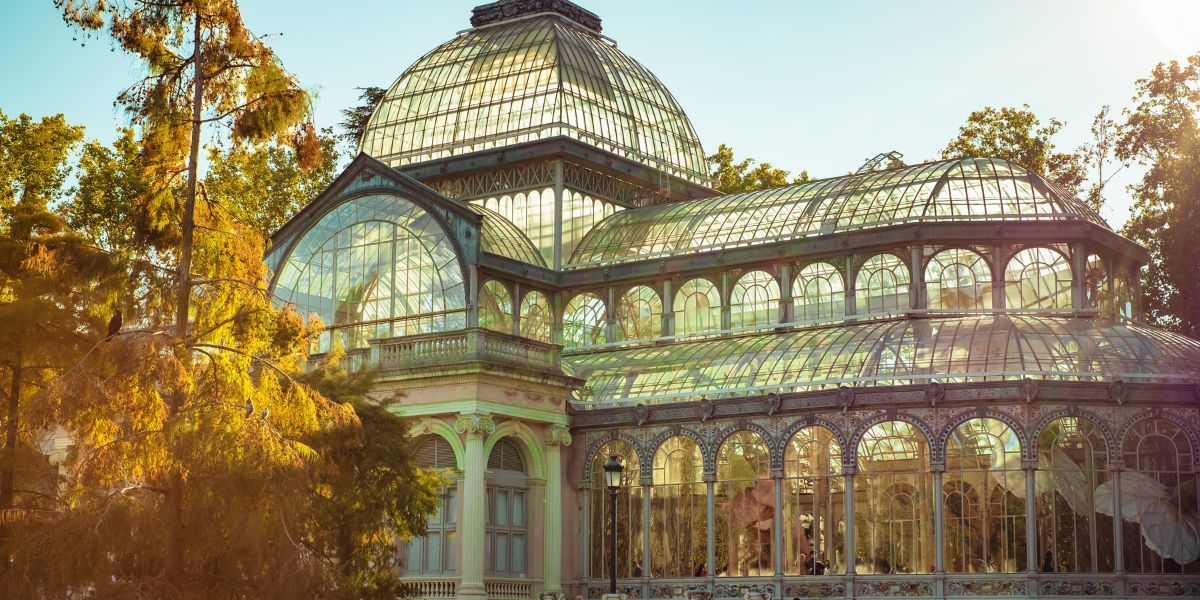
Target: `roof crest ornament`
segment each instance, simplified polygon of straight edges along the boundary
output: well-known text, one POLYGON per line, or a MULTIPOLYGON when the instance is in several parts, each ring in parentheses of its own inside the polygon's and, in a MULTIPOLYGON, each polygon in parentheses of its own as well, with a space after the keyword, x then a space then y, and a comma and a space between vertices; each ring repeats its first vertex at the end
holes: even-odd
POLYGON ((597 15, 568 0, 501 0, 478 6, 472 10, 471 24, 474 28, 541 13, 549 13, 562 16, 598 34, 602 31, 601 18, 597 15))
POLYGON ((877 171, 883 171, 906 167, 907 166, 903 160, 903 155, 899 152, 894 150, 878 154, 872 158, 867 160, 855 173, 857 175, 877 171))

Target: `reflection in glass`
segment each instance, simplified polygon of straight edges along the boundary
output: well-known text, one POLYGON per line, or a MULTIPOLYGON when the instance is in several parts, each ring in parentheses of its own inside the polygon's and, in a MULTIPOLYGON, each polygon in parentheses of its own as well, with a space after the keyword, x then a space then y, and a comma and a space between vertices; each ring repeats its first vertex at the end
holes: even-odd
POLYGON ((707 279, 697 278, 686 282, 680 286, 674 300, 675 335, 687 335, 713 332, 719 330, 721 325, 721 302, 719 293, 715 285, 707 279))
POLYGON ((793 284, 792 291, 794 312, 793 320, 798 321, 821 320, 845 316, 845 296, 843 278, 837 268, 827 263, 813 263, 800 270, 793 284))
POLYGON ((783 515, 784 531, 784 573, 788 575, 805 575, 840 574, 844 571, 845 512, 841 449, 834 435, 825 427, 811 426, 797 431, 788 442, 785 452, 784 509, 783 515))
POLYGON ((479 323, 481 327, 508 334, 512 334, 512 304, 511 297, 505 285, 496 280, 489 280, 480 288, 479 297, 479 323))
POLYGON ((1094 491, 1109 479, 1107 445, 1098 428, 1090 421, 1074 417, 1063 417, 1052 422, 1043 431, 1039 439, 1036 485, 1037 497, 1037 516, 1038 570, 1042 572, 1112 572, 1114 553, 1111 503, 1105 509, 1095 506, 1094 491))
POLYGON ((659 337, 661 333, 662 321, 662 302, 657 292, 648 286, 634 286, 619 298, 616 307, 617 340, 643 340, 659 337))
POLYGON ((567 305, 563 315, 563 345, 569 347, 589 346, 605 343, 606 339, 606 313, 604 301, 593 293, 581 293, 572 298, 567 305))
POLYGON ((948 573, 1012 573, 1026 571, 1025 484, 1019 440, 1007 425, 997 419, 973 418, 959 425, 949 438, 946 450, 946 470, 943 480, 944 561, 948 573))
POLYGON ((990 270, 989 266, 982 256, 970 250, 958 248, 941 251, 929 260, 925 273, 925 279, 927 294, 927 308, 932 309, 992 309, 992 290, 990 270))
POLYGON ((1084 286, 1086 307, 1091 308, 1105 309, 1110 306, 1111 298, 1111 291, 1108 284, 1107 270, 1103 259, 1099 255, 1089 255, 1085 270, 1085 277, 1084 286))
POLYGON ((611 496, 605 485, 603 465, 611 455, 616 455, 623 466, 617 500, 616 528, 617 534, 617 577, 622 578, 642 576, 643 521, 642 514, 642 500, 643 488, 640 482, 640 470, 637 455, 625 441, 613 440, 602 445, 592 460, 590 486, 589 538, 591 542, 589 557, 589 573, 593 578, 606 579, 610 576, 610 550, 611 496))
POLYGON ((772 549, 775 509, 774 480, 770 478, 770 458, 768 448, 756 432, 741 431, 731 435, 722 445, 717 455, 717 482, 714 500, 715 508, 716 576, 762 576, 774 574, 772 549))
POLYGON ((1072 305, 1071 293, 1072 275, 1070 265, 1062 253, 1052 248, 1036 247, 1023 250, 1014 255, 1007 265, 1005 273, 1005 287, 1006 307, 1012 309, 1069 309, 1072 305))
POLYGON ((779 302, 781 293, 778 283, 772 274, 762 271, 752 271, 743 275, 732 288, 730 300, 731 327, 738 328, 767 325, 779 322, 779 302))
POLYGON ((875 425, 865 433, 858 446, 858 473, 855 478, 855 511, 856 565, 858 573, 930 573, 935 565, 932 483, 929 467, 929 446, 924 436, 911 424, 901 421, 890 421, 875 425))
POLYGON ((684 436, 668 438, 656 451, 653 461, 653 484, 651 490, 651 576, 667 578, 690 577, 706 571, 707 535, 707 519, 706 515, 707 485, 702 482, 703 460, 699 447, 692 439, 684 436))
POLYGON ((881 254, 868 259, 859 271, 855 280, 855 291, 858 314, 889 313, 901 312, 910 308, 909 294, 910 280, 908 267, 900 258, 890 254, 881 254))
POLYGON ((552 313, 548 302, 544 294, 535 290, 527 291, 522 301, 520 312, 521 316, 520 327, 521 336, 544 342, 551 342, 552 313))

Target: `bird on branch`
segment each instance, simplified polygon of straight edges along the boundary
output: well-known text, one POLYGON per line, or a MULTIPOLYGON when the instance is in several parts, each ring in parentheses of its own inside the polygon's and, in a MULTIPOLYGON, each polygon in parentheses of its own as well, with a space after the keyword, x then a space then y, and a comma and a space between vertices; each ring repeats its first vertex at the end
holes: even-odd
POLYGON ((105 342, 119 335, 123 322, 122 314, 119 308, 115 312, 115 313, 108 323, 107 328, 107 334, 105 338, 105 342))

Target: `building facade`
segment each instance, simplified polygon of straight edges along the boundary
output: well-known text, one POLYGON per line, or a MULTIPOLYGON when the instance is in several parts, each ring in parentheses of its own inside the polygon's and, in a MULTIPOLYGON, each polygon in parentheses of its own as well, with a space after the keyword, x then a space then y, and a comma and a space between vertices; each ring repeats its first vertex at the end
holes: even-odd
POLYGON ((708 186, 703 148, 678 102, 654 75, 602 34, 600 17, 566 0, 504 0, 475 8, 470 28, 423 56, 399 77, 371 116, 358 156, 329 188, 275 234, 268 258, 274 294, 326 323, 315 356, 340 345, 354 363, 379 369, 378 395, 403 395, 396 411, 412 420, 419 459, 451 477, 427 536, 405 543, 406 575, 423 598, 528 598, 547 592, 598 599, 615 569, 619 590, 633 598, 669 598, 700 590, 725 599, 756 591, 779 597, 1200 597, 1200 343, 1140 323, 1137 273, 1149 256, 1069 192, 1010 162, 982 157, 905 166, 895 154, 881 155, 850 175, 744 194, 722 195, 708 186), (624 465, 615 503, 603 482, 602 465, 613 455, 624 465))

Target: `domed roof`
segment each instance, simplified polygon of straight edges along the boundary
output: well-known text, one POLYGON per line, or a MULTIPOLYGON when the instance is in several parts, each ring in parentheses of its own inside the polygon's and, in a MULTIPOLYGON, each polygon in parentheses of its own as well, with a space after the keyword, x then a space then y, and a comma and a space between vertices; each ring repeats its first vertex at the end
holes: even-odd
POLYGON ((563 0, 497 2, 476 9, 475 27, 434 49, 408 68, 390 88, 371 116, 360 145, 360 150, 394 167, 557 136, 567 136, 693 182, 706 183, 704 152, 688 118, 667 89, 649 70, 616 48, 616 44, 599 34, 599 18, 563 0), (491 18, 479 18, 483 9, 492 9, 491 18), (571 16, 589 22, 582 25, 571 16))
POLYGON ((1040 221, 1085 221, 1109 229, 1101 216, 1078 198, 1017 164, 1000 159, 966 158, 867 172, 746 193, 620 211, 597 224, 577 246, 569 262, 571 269, 713 250, 917 222, 1040 221))

